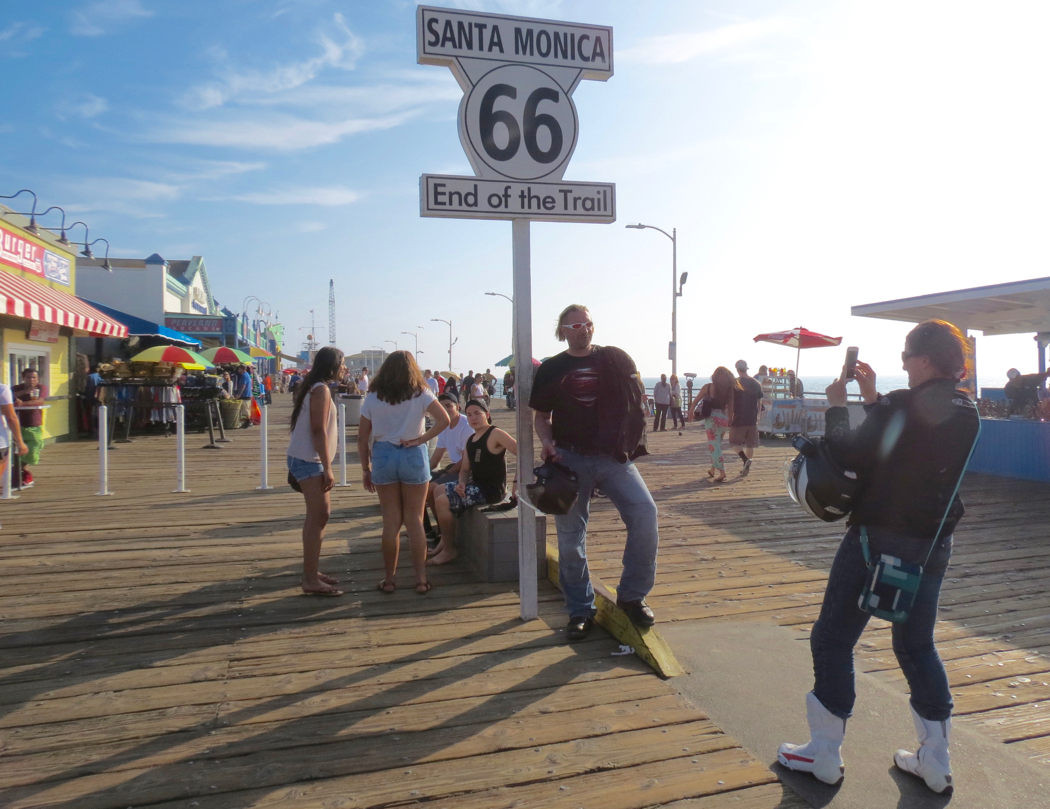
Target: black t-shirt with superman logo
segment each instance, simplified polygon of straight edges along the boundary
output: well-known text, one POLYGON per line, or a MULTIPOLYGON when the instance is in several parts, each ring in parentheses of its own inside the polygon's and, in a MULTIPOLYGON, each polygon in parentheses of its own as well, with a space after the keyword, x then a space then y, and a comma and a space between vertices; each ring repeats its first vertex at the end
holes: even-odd
POLYGON ((534 410, 552 413, 553 438, 556 444, 563 446, 567 444, 583 451, 597 451, 599 430, 598 404, 599 390, 599 360, 593 349, 590 355, 583 357, 574 357, 565 352, 548 359, 536 370, 529 405, 534 410))

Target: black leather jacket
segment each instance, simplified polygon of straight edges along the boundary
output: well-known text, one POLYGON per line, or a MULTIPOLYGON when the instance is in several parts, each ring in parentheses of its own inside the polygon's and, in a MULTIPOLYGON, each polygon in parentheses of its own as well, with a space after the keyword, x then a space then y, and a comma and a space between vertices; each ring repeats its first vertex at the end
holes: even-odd
POLYGON ((979 414, 965 392, 956 390, 953 380, 934 379, 912 389, 894 391, 865 406, 867 417, 856 430, 850 431, 848 411, 844 406, 827 409, 825 437, 832 454, 843 466, 856 472, 864 485, 863 491, 849 518, 849 524, 881 527, 905 536, 932 541, 947 509, 948 516, 941 531, 941 539, 949 536, 964 513, 963 503, 957 495, 948 510, 949 501, 962 474, 979 428, 979 414))

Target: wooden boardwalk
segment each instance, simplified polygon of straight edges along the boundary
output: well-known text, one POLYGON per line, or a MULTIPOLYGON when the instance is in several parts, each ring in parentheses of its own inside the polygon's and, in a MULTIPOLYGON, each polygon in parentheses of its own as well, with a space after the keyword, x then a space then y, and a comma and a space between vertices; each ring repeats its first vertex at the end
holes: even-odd
MULTIPOLYGON (((175 494, 174 439, 143 438, 110 453, 111 497, 97 497, 97 450, 88 442, 47 447, 35 487, 0 508, 0 806, 81 809, 137 807, 378 807, 419 802, 434 807, 675 807, 679 809, 803 807, 772 772, 633 656, 617 656, 618 644, 600 629, 582 644, 565 644, 560 593, 541 582, 541 618, 522 623, 513 586, 478 584, 457 564, 434 571, 435 590, 417 597, 403 556, 398 593, 387 597, 374 588, 382 574, 378 502, 360 488, 352 455, 352 489, 337 490, 323 558, 324 571, 338 576, 350 592, 338 600, 299 596, 301 497, 284 486, 284 433, 271 427, 271 492, 258 492, 258 436, 241 430, 222 451, 201 450, 202 436, 188 436, 188 494, 175 494)), ((714 510, 715 524, 729 490, 700 494, 655 466, 665 478, 667 555, 656 604, 668 619, 709 579, 695 550, 718 557, 717 536, 739 548, 725 528, 703 526, 701 508, 689 515, 687 500, 714 510)), ((596 556, 610 569, 614 543, 599 534, 596 556)), ((288 416, 286 400, 273 408, 275 425, 288 416)))

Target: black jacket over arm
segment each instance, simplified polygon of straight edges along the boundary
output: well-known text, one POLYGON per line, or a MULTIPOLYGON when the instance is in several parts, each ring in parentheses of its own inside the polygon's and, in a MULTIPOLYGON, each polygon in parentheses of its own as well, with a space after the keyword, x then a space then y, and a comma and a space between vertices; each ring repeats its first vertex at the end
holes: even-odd
MULTIPOLYGON (((846 468, 856 472, 865 488, 849 517, 849 525, 882 527, 905 536, 923 540, 933 540, 964 468, 979 427, 979 415, 965 392, 956 390, 953 380, 935 378, 913 389, 895 391, 866 406, 866 419, 856 430, 851 431, 847 407, 835 407, 827 409, 825 437, 832 455, 846 468)), ((955 497, 941 533, 941 540, 951 534, 965 511, 960 497, 955 497)))

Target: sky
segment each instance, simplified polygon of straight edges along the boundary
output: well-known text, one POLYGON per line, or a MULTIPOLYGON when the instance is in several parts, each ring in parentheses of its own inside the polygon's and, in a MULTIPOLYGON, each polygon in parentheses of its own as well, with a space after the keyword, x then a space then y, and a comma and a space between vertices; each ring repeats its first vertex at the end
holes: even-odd
MULTIPOLYGON (((751 341, 756 334, 799 326, 840 337, 883 374, 898 375, 906 324, 850 316, 851 305, 1048 275, 1050 53, 1044 42, 1050 6, 1037 0, 991 5, 963 0, 770 0, 592 1, 578 0, 467 0, 438 5, 613 26, 615 74, 608 82, 583 81, 575 92, 580 138, 565 179, 617 183, 617 223, 531 225, 534 355, 542 358, 561 350, 553 335, 558 311, 571 302, 589 306, 596 325, 595 342, 622 346, 647 376, 669 371, 671 243, 657 231, 625 229, 637 221, 678 232, 678 271, 690 273, 678 305, 679 370, 708 375, 718 364, 793 365, 795 351, 751 341)), ((112 244, 111 257, 205 258, 215 297, 235 311, 255 295, 284 323, 291 350, 306 336, 314 309, 320 343, 327 343, 328 279, 336 281, 337 345, 349 353, 376 347, 419 349, 424 367, 447 368, 449 326, 431 319, 452 320, 454 370, 489 368, 510 352, 511 303, 486 291, 511 295, 511 226, 508 222, 419 218, 419 178, 422 173, 473 174, 458 138, 456 119, 462 92, 447 67, 416 65, 414 4, 390 0, 53 0, 45 4, 9 4, 0 22, 0 194, 31 188, 45 207, 58 204, 112 244)), ((1034 372, 1037 354, 1031 336, 978 336, 978 376, 982 384, 1001 384, 1010 366, 1034 372)), ((845 352, 834 347, 802 353, 801 376, 833 374, 845 352)))

